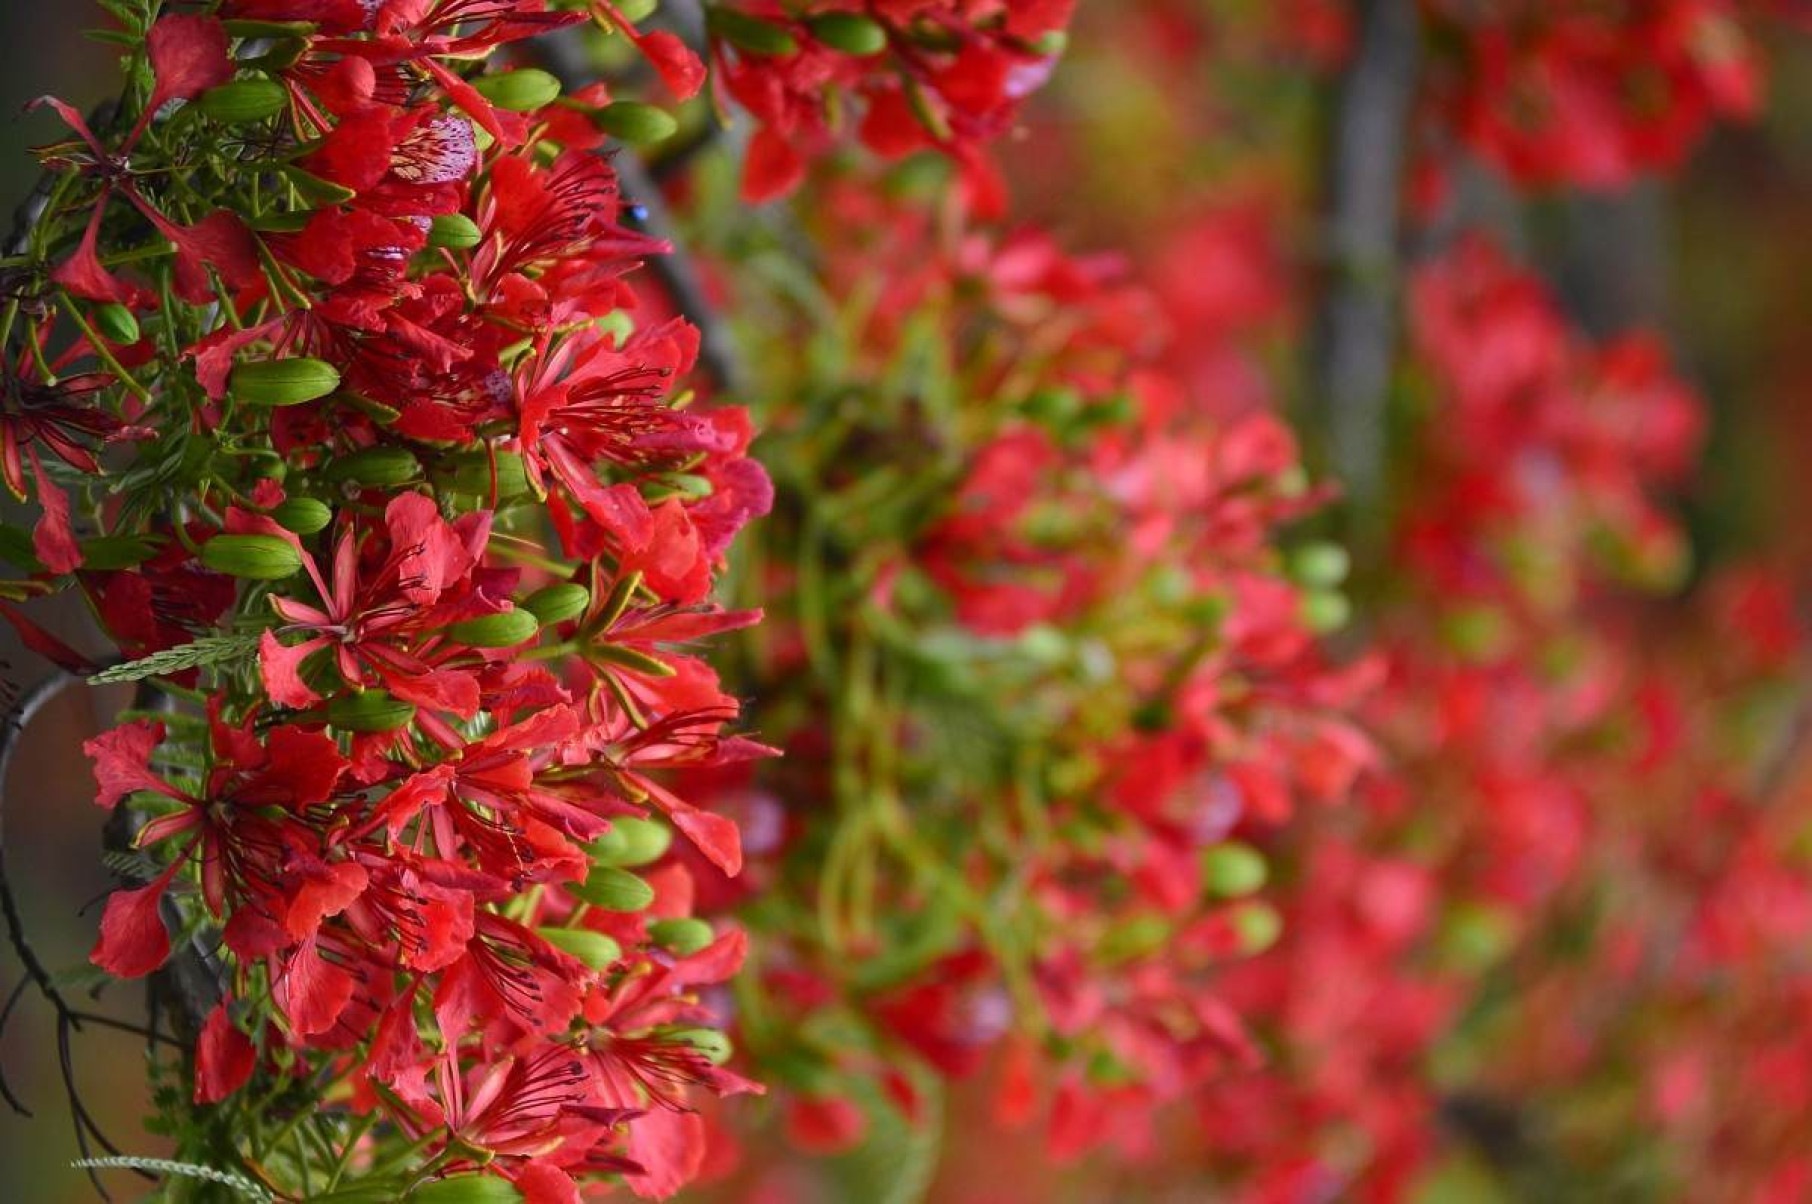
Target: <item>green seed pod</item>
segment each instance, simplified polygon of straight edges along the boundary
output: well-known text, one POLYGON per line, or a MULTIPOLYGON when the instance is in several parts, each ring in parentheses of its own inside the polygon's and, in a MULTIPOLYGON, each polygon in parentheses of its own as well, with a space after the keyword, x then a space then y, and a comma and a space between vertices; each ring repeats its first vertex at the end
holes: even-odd
POLYGON ((566 888, 576 897, 603 910, 618 912, 635 912, 643 910, 653 902, 655 895, 654 889, 647 882, 624 869, 606 865, 594 867, 583 883, 570 885, 566 888))
POLYGON ((118 344, 127 345, 138 343, 141 336, 140 324, 130 309, 116 302, 110 302, 98 306, 93 315, 95 327, 110 340, 118 344))
POLYGON ((296 497, 287 499, 272 510, 271 517, 285 528, 299 535, 308 535, 316 533, 326 527, 332 519, 333 513, 330 507, 320 500, 308 497, 296 497))
POLYGON ((796 53, 798 46, 793 36, 784 28, 726 7, 714 6, 708 10, 708 25, 711 33, 728 41, 740 49, 752 53, 773 56, 786 56, 796 53))
POLYGON ((709 923, 693 917, 680 917, 658 920, 648 925, 649 936, 659 945, 681 956, 688 956, 698 952, 709 946, 716 937, 709 923))
POLYGON ((1212 895, 1223 898, 1241 897, 1252 894, 1264 886, 1268 878, 1268 863, 1259 851, 1241 842, 1229 841, 1204 850, 1202 857, 1203 876, 1207 889, 1212 895))
POLYGON ((678 123, 672 115, 658 106, 634 101, 618 101, 607 106, 596 114, 596 123, 603 131, 624 142, 639 145, 659 143, 669 138, 677 131, 678 123))
POLYGON ((673 1031, 670 1035, 675 1041, 690 1045, 714 1065, 725 1065, 733 1055, 733 1046, 729 1038, 721 1031, 705 1028, 687 1028, 673 1031))
POLYGON ((302 554, 293 544, 279 537, 261 534, 222 534, 211 538, 201 549, 201 560, 208 569, 246 579, 266 581, 283 580, 302 568, 302 554))
POLYGON ((331 480, 369 487, 399 486, 415 480, 421 475, 421 466, 414 454, 402 447, 380 446, 364 449, 336 459, 328 464, 327 475, 331 480))
POLYGON ((232 371, 229 382, 230 392, 240 400, 252 404, 278 406, 294 405, 323 397, 333 392, 339 385, 340 375, 333 366, 318 359, 296 357, 239 363, 232 371))
POLYGON ((1161 948, 1172 932, 1172 924, 1161 915, 1143 914, 1128 918, 1113 925, 1104 936, 1099 947, 1101 956, 1110 962, 1128 961, 1151 955, 1161 948))
POLYGON ((1310 590, 1303 595, 1300 602, 1300 613, 1305 625, 1314 633, 1324 635, 1343 628, 1351 618, 1351 604, 1344 594, 1330 590, 1310 590))
POLYGON ((585 587, 574 583, 563 583, 546 587, 530 595, 521 605, 544 627, 573 619, 582 615, 590 604, 591 594, 585 587))
POLYGON ((619 0, 616 8, 622 19, 632 24, 639 23, 654 13, 658 6, 658 0, 619 0))
POLYGON ((457 642, 473 648, 510 648, 532 639, 539 631, 539 624, 534 614, 524 609, 513 609, 481 616, 456 623, 448 627, 448 635, 457 642))
POLYGON ((262 121, 285 110, 289 103, 289 93, 280 83, 267 78, 233 80, 204 92, 196 101, 197 106, 206 116, 225 124, 240 124, 262 121))
POLYGON ((584 929, 562 928, 539 928, 537 934, 556 948, 576 958, 591 969, 603 970, 621 958, 622 950, 618 942, 607 935, 584 929))
POLYGON ((465 249, 477 245, 482 239, 481 231, 475 222, 464 214, 447 213, 435 216, 432 220, 427 240, 428 246, 455 249, 465 249))
POLYGON ((449 458, 452 464, 451 487, 457 493, 489 498, 494 480, 497 495, 500 500, 517 497, 526 493, 529 487, 526 469, 520 454, 512 452, 490 453, 480 451, 459 453, 449 458))
POLYGON ((665 854, 673 841, 672 830, 658 820, 633 817, 616 817, 611 819, 611 828, 586 847, 593 863, 601 866, 634 867, 652 863, 665 854))
POLYGON ((1240 939, 1240 949, 1243 954, 1254 955, 1263 952, 1273 946, 1282 934, 1283 922, 1279 913, 1268 904, 1260 902, 1248 902, 1240 907, 1233 915, 1233 922, 1240 939))
POLYGON ((501 1177, 479 1173, 458 1175, 430 1181, 409 1193, 405 1199, 411 1204, 520 1204, 524 1197, 512 1183, 501 1177))
POLYGON ((481 77, 473 81, 473 86, 485 99, 498 108, 516 112, 530 112, 543 107, 558 98, 562 92, 559 80, 548 72, 535 68, 523 68, 517 70, 481 77))
POLYGON ((887 47, 887 35, 884 27, 872 19, 861 14, 846 12, 831 12, 808 18, 807 24, 813 37, 825 45, 850 55, 869 56, 882 52, 887 47))
POLYGON ((329 722, 336 727, 353 732, 384 732, 396 730, 407 725, 413 720, 416 710, 413 704, 396 698, 380 688, 336 696, 327 707, 329 722))
POLYGON ((1350 556, 1344 547, 1331 542, 1317 541, 1297 547, 1289 554, 1288 563, 1289 576, 1303 586, 1316 589, 1336 589, 1346 580, 1351 568, 1350 556))

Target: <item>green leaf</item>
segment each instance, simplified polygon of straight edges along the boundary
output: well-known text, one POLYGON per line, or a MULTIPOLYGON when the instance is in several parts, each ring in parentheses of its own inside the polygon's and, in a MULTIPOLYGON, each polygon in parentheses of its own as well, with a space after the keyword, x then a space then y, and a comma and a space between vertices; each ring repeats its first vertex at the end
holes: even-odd
POLYGON ((259 638, 255 635, 240 635, 203 637, 191 643, 162 651, 103 670, 86 678, 90 686, 139 681, 147 678, 168 676, 194 668, 226 666, 249 660, 256 654, 259 638))

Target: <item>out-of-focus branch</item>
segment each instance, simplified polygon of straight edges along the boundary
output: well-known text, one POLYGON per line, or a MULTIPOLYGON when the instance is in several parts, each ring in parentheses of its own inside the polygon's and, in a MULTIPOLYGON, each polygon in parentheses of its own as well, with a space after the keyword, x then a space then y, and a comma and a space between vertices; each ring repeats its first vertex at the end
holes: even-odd
POLYGON ((1385 408, 1398 335, 1400 217, 1410 118, 1417 84, 1421 34, 1416 0, 1357 0, 1358 35, 1354 53, 1341 79, 1330 132, 1325 233, 1329 272, 1316 323, 1311 355, 1311 414, 1322 431, 1331 464, 1360 514, 1376 505, 1383 483, 1385 408))
MULTIPOLYGON (((677 229, 654 172, 632 148, 618 145, 609 150, 624 200, 633 207, 641 229, 673 248, 668 254, 652 257, 646 265, 676 310, 696 327, 701 334, 700 363, 723 392, 736 393, 744 382, 741 359, 725 319, 710 300, 695 262, 686 254, 677 237, 677 229)), ((585 85, 593 74, 579 42, 559 33, 538 39, 534 46, 543 66, 569 89, 585 85)), ((697 35, 703 36, 702 14, 697 23, 697 35)))

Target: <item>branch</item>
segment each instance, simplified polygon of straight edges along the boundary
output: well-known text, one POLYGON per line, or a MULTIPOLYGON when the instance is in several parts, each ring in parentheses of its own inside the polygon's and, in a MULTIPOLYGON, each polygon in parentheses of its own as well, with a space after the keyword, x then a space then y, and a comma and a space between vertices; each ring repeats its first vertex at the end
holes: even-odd
POLYGON ((1416 89, 1421 40, 1416 0, 1359 0, 1359 42, 1340 83, 1331 136, 1326 229, 1330 276, 1317 317, 1311 364, 1312 403, 1325 433, 1331 463, 1361 515, 1378 501, 1383 482, 1385 406, 1395 353, 1399 291, 1399 225, 1410 116, 1416 89))

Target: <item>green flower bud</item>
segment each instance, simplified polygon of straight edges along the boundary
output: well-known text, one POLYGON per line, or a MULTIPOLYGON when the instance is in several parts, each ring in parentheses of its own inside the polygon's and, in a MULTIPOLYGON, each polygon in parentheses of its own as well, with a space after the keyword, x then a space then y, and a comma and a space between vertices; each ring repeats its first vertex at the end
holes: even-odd
POLYGON ((608 831, 587 846, 587 853, 596 865, 632 867, 649 864, 663 856, 671 845, 674 836, 668 826, 658 820, 634 817, 613 817, 608 831))
POLYGON ((1260 902, 1248 902, 1240 907, 1233 915, 1233 923, 1240 940, 1241 953, 1255 955, 1272 947, 1282 935, 1283 922, 1279 913, 1270 905, 1260 902))
POLYGON ((1337 544, 1319 541, 1300 546, 1291 552, 1288 559, 1289 575, 1303 586, 1318 589, 1336 589, 1346 580, 1351 568, 1350 556, 1345 548, 1337 544))
POLYGON ((464 214, 447 213, 438 215, 432 219, 427 241, 429 246, 456 249, 472 248, 481 241, 482 235, 476 223, 464 214))
POLYGON ((587 903, 607 911, 622 912, 635 912, 643 910, 653 902, 655 895, 654 889, 647 882, 626 870, 608 865, 598 865, 593 868, 583 883, 569 885, 567 889, 571 894, 587 903))
POLYGON ((649 936, 659 945, 681 956, 688 956, 698 952, 709 946, 716 937, 709 923, 693 917, 680 917, 658 920, 648 925, 649 936))
POLYGON ((1205 883, 1210 894, 1224 898, 1233 898, 1252 894, 1264 886, 1268 878, 1268 863, 1259 851, 1241 842, 1229 841, 1203 850, 1202 866, 1205 883))
POLYGON ((798 48, 796 40, 785 28, 726 7, 714 6, 708 10, 708 25, 711 33, 750 53, 774 56, 786 56, 796 53, 798 48))
POLYGON ((232 371, 229 382, 230 392, 240 400, 252 404, 278 406, 294 405, 323 397, 333 392, 340 383, 339 373, 332 365, 317 359, 295 357, 239 363, 232 371))
POLYGON ((455 492, 481 497, 490 497, 494 478, 497 497, 501 500, 517 497, 527 493, 529 487, 526 469, 520 454, 513 452, 461 452, 448 458, 452 465, 451 486, 455 492))
POLYGON ((869 56, 882 52, 887 47, 887 35, 884 27, 872 19, 861 14, 846 12, 832 12, 809 18, 807 24, 813 37, 825 45, 850 55, 869 56))
POLYGON ((271 511, 272 518, 285 528, 299 535, 308 535, 316 533, 326 527, 332 519, 333 512, 329 506, 318 499, 307 497, 287 498, 271 511))
POLYGON ((1021 411, 1027 418, 1054 432, 1060 432, 1068 428, 1082 411, 1083 399, 1075 389, 1059 386, 1048 386, 1036 390, 1021 402, 1021 411))
POLYGON ((536 933, 552 946, 574 957, 591 969, 603 970, 621 958, 622 952, 620 944, 608 935, 585 929, 563 928, 539 928, 536 933))
POLYGON ((1173 926, 1165 917, 1153 914, 1141 914, 1116 923, 1103 937, 1099 947, 1102 957, 1111 963, 1127 961, 1148 956, 1158 951, 1172 934, 1173 926))
POLYGON ((335 727, 354 732, 381 732, 394 731, 407 725, 413 720, 416 710, 414 704, 395 698, 385 690, 374 689, 336 696, 327 707, 328 721, 335 727))
POLYGON ((1440 949, 1444 955, 1467 970, 1475 972, 1482 970, 1504 957, 1515 942, 1515 925, 1501 909, 1487 905, 1467 902, 1457 905, 1443 920, 1439 934, 1440 949))
POLYGON ((137 343, 141 336, 141 329, 135 315, 125 306, 116 302, 101 304, 94 312, 94 326, 104 335, 113 342, 125 345, 137 343))
POLYGON ((616 8, 622 19, 632 24, 638 23, 653 15, 658 6, 658 0, 619 0, 616 8))
POLYGON ((674 1041, 691 1046, 714 1065, 725 1065, 733 1055, 733 1046, 727 1035, 720 1031, 706 1028, 687 1028, 673 1031, 670 1035, 674 1041))
POLYGON ((201 561, 211 570, 250 580, 273 581, 285 579, 300 570, 302 563, 301 553, 293 544, 279 537, 261 534, 222 534, 211 538, 201 549, 201 561))
POLYGON ((1443 617, 1440 624, 1440 636, 1448 646, 1461 655, 1473 660, 1482 660, 1498 654, 1502 649, 1507 632, 1507 625, 1502 614, 1488 605, 1471 605, 1443 617))
POLYGON ((585 612, 591 601, 590 592, 583 586, 572 583, 563 583, 546 587, 532 594, 520 605, 533 615, 542 626, 548 626, 576 618, 585 612))
POLYGON ((617 101, 599 111, 595 119, 598 126, 605 132, 627 143, 642 145, 658 143, 670 138, 677 130, 679 124, 672 115, 658 106, 634 101, 617 101))
POLYGON ((331 461, 327 470, 328 477, 335 481, 369 487, 399 486, 420 477, 421 466, 414 454, 402 447, 379 446, 361 450, 331 461))
POLYGON ((1301 617, 1305 625, 1314 633, 1324 635, 1340 629, 1351 620, 1351 604, 1345 595, 1335 591, 1316 589, 1303 594, 1299 604, 1301 617))
POLYGON ((539 625, 535 615, 523 609, 513 609, 481 616, 455 623, 448 629, 449 637, 471 648, 509 648, 523 643, 537 635, 539 625))
POLYGON ((206 116, 225 124, 238 124, 262 121, 285 110, 290 102, 288 92, 282 85, 268 78, 233 80, 210 89, 197 98, 196 105, 206 116))
POLYGON ((410 1192, 406 1199, 411 1204, 520 1204, 524 1198, 518 1189, 504 1178, 479 1173, 458 1175, 430 1181, 410 1192))
POLYGON ((535 68, 524 68, 517 70, 481 77, 473 81, 473 87, 496 107, 514 112, 530 112, 543 107, 559 97, 562 89, 559 80, 548 72, 535 68))

